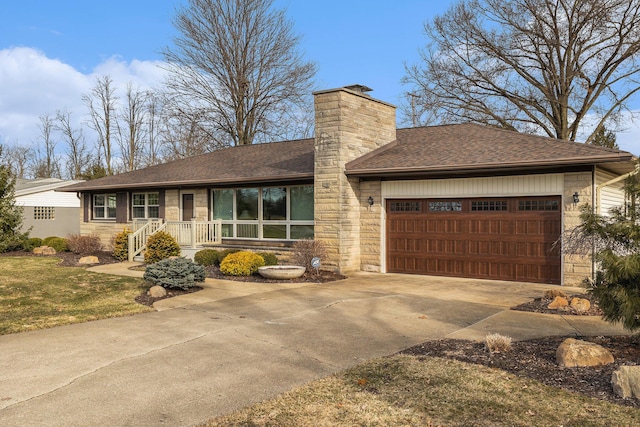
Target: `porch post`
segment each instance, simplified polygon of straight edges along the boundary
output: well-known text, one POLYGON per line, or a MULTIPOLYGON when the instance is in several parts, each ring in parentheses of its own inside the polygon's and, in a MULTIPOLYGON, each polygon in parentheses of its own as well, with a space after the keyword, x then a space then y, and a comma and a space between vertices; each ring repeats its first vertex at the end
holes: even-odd
POLYGON ((197 245, 197 228, 196 230, 197 224, 196 219, 192 218, 191 221, 191 247, 196 249, 197 245))

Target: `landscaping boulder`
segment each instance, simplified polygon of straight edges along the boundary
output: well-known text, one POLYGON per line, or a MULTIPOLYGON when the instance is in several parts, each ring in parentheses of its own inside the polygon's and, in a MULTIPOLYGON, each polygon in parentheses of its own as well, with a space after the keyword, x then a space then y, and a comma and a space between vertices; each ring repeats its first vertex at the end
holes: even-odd
POLYGON ((55 249, 51 247, 47 246, 41 246, 33 249, 33 253, 37 255, 55 255, 56 253, 55 249))
POLYGON ((548 306, 549 309, 557 309, 567 307, 569 304, 566 298, 565 298, 561 296, 556 296, 553 300, 548 306))
POLYGON ((160 298, 165 297, 167 293, 165 288, 161 286, 156 286, 151 287, 148 292, 148 295, 154 298, 160 298))
POLYGON ((619 397, 626 398, 640 398, 640 366, 621 366, 620 368, 612 373, 611 383, 614 391, 619 397))
POLYGON ((84 265, 99 264, 99 260, 97 256, 87 256, 80 258, 81 259, 77 262, 81 265, 84 265))
POLYGON ((585 341, 567 338, 560 345, 556 351, 556 360, 559 365, 565 367, 580 367, 606 365, 614 362, 614 358, 610 352, 600 345, 585 341))
POLYGON ((579 313, 584 313, 590 310, 591 304, 589 300, 583 298, 575 297, 571 299, 570 306, 574 310, 579 313))

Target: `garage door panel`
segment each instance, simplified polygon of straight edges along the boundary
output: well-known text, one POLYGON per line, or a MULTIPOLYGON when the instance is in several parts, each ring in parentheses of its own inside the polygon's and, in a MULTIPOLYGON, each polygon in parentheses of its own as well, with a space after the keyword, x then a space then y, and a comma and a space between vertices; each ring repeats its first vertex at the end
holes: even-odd
MULTIPOLYGON (((423 212, 429 204, 427 199, 422 199, 420 205, 425 207, 422 211, 395 213, 388 206, 388 234, 387 238, 388 268, 389 272, 401 272, 417 274, 426 274, 550 283, 559 283, 561 267, 559 248, 553 248, 553 244, 560 235, 561 219, 559 208, 560 197, 536 199, 529 197, 523 205, 529 210, 518 209, 518 198, 486 203, 474 203, 474 206, 484 206, 485 212, 472 212, 469 208, 475 199, 469 199, 458 203, 462 210, 451 211, 423 212), (501 211, 487 211, 495 206, 499 206, 501 211), (393 225, 397 221, 404 221, 402 226, 393 225), (549 206, 553 206, 559 210, 549 211, 549 206), (542 206, 546 211, 535 211, 542 206)), ((443 202, 436 202, 439 207, 443 202)))

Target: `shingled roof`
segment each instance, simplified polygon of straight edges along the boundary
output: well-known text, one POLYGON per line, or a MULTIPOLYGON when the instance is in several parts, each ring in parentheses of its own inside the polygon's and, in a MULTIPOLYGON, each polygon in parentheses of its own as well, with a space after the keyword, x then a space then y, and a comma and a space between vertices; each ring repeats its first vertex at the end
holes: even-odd
POLYGON ((346 174, 354 176, 402 176, 438 174, 456 174, 516 169, 520 170, 627 162, 624 168, 632 170, 633 155, 627 152, 516 132, 475 124, 448 125, 402 129, 397 130, 397 140, 353 161, 346 164, 346 174))
MULTIPOLYGON (((400 177, 461 174, 516 170, 533 170, 592 165, 607 165, 621 173, 632 171, 634 156, 627 152, 510 131, 474 124, 458 124, 404 129, 397 129, 397 140, 347 164, 345 170, 346 175, 365 177, 400 177)), ((197 186, 308 181, 314 178, 314 139, 301 140, 234 147, 125 173, 64 187, 61 191, 96 191, 125 189, 193 187, 197 186)))
POLYGON ((168 188, 210 185, 226 185, 259 182, 285 182, 308 181, 313 179, 314 165, 314 139, 306 139, 283 142, 233 147, 219 150, 210 153, 170 162, 130 172, 97 179, 66 187, 61 191, 85 191, 139 188, 168 188))

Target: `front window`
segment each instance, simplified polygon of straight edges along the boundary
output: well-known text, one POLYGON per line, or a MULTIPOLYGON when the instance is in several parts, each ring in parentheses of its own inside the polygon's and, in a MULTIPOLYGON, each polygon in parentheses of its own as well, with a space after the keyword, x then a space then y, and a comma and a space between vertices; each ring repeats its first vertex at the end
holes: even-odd
POLYGON ((212 192, 213 209, 212 207, 213 219, 223 219, 222 233, 224 237, 250 239, 261 239, 294 240, 314 237, 313 205, 313 186, 294 186, 287 187, 242 188, 234 189, 217 189, 212 192))
POLYGON ((116 194, 99 194, 94 196, 93 202, 93 215, 95 219, 116 219, 116 194))
POLYGON ((159 218, 159 193, 155 192, 151 193, 134 193, 132 196, 132 216, 134 219, 149 218, 159 218))

